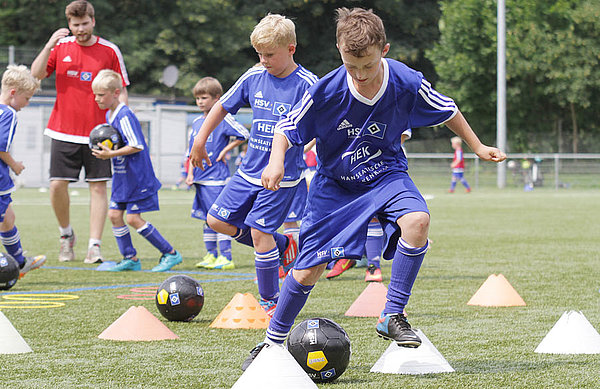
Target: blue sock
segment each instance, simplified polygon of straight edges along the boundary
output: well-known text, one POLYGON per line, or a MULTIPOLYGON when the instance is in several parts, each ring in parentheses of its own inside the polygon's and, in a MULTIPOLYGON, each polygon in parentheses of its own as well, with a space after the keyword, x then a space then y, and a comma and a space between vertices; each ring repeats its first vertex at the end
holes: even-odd
POLYGON ((220 254, 229 260, 232 260, 231 247, 231 239, 233 239, 229 236, 224 234, 218 233, 217 236, 220 254))
POLYGON ((450 190, 453 191, 454 191, 457 183, 458 182, 453 179, 451 182, 451 185, 450 190))
POLYGON ((279 263, 279 253, 276 247, 268 252, 262 253, 255 252, 255 263, 257 278, 258 290, 261 297, 266 300, 276 300, 279 294, 279 277, 278 273, 279 263))
POLYGON ((19 233, 15 225, 11 230, 4 232, 0 232, 0 240, 5 248, 8 254, 17 261, 20 266, 23 266, 25 263, 25 257, 24 259, 19 233))
POLYGON ((240 243, 250 247, 254 247, 254 244, 252 238, 250 229, 243 229, 237 228, 236 234, 233 236, 233 240, 234 239, 240 243))
POLYGON ((125 225, 121 227, 112 227, 113 235, 115 236, 120 253, 122 254, 124 258, 129 259, 135 257, 137 253, 135 248, 133 247, 130 234, 129 227, 125 225))
POLYGON ((207 252, 215 256, 216 257, 218 256, 217 245, 217 233, 213 230, 207 225, 204 226, 203 234, 203 238, 207 252))
POLYGON ((272 319, 267 330, 267 338, 272 341, 280 344, 284 342, 297 316, 305 304, 311 290, 313 289, 314 285, 304 286, 294 279, 293 275, 289 274, 285 279, 282 285, 281 293, 272 319))
POLYGON ((391 277, 388 287, 387 300, 384 310, 384 314, 402 313, 406 305, 411 294, 411 290, 416 278, 426 252, 428 248, 428 242, 423 247, 413 248, 409 246, 401 239, 400 239, 393 259, 391 277))
POLYGON ((367 258, 368 262, 368 265, 373 265, 378 268, 380 268, 380 258, 383 248, 384 239, 383 230, 380 223, 378 222, 371 222, 368 224, 367 237, 365 248, 367 258))
POLYGON ((462 177, 461 182, 466 189, 470 189, 470 187, 468 183, 464 177, 463 179, 462 177))
POLYGON ((145 238, 155 247, 163 254, 169 253, 173 251, 173 247, 169 243, 159 232, 154 226, 147 222, 144 226, 136 231, 145 238))
POLYGON ((279 256, 283 256, 288 244, 288 239, 285 235, 275 232, 274 231, 273 236, 275 240, 277 248, 279 252, 279 256))

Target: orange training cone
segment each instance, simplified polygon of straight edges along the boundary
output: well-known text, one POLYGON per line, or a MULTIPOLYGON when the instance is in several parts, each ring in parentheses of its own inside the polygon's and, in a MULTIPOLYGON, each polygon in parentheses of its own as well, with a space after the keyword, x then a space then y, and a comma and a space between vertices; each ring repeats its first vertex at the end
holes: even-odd
POLYGON ((361 317, 379 317, 385 306, 387 299, 387 288, 382 282, 370 282, 364 290, 347 310, 344 316, 361 317))
POLYGON ((232 299, 210 325, 211 328, 247 329, 267 329, 270 319, 266 313, 252 294, 248 293, 242 294, 237 292, 232 299))
POLYGON ((175 334, 143 306, 132 306, 122 315, 101 333, 97 338, 110 340, 129 341, 147 341, 171 339, 179 339, 179 337, 175 334))
POLYGON ((473 305, 491 307, 526 306, 525 302, 504 276, 501 274, 496 275, 492 273, 488 278, 481 286, 468 302, 467 305, 473 305))

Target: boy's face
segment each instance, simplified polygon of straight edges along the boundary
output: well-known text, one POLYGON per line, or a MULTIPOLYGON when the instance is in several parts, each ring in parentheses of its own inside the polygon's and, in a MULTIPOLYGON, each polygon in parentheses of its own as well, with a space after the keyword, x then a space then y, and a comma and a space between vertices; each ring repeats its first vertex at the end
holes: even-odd
POLYGON ((71 17, 68 22, 69 29, 75 38, 78 43, 85 46, 89 44, 93 34, 93 30, 95 25, 95 19, 88 15, 81 17, 71 17))
POLYGON ((389 50, 389 44, 386 44, 382 50, 373 45, 367 48, 365 55, 361 57, 357 57, 345 51, 343 45, 338 47, 343 64, 353 80, 358 90, 372 85, 373 82, 381 81, 381 77, 379 77, 382 71, 381 60, 387 53, 389 50))
POLYGON ((119 100, 120 90, 118 89, 112 91, 105 89, 94 89, 93 91, 95 96, 95 100, 101 110, 107 109, 114 110, 119 104, 119 100))
POLYGON ((23 108, 29 104, 29 101, 32 97, 34 93, 33 91, 31 92, 18 91, 15 89, 11 89, 9 92, 9 100, 8 104, 17 111, 19 111, 23 108))
POLYGON ((263 67, 265 67, 270 74, 277 77, 284 77, 290 74, 289 73, 290 67, 294 65, 293 58, 296 48, 292 43, 286 46, 266 47, 256 47, 255 49, 259 57, 260 62, 263 67))
POLYGON ((208 113, 213 106, 218 101, 219 97, 213 97, 209 94, 205 93, 201 94, 200 94, 195 97, 196 104, 204 113, 208 113))

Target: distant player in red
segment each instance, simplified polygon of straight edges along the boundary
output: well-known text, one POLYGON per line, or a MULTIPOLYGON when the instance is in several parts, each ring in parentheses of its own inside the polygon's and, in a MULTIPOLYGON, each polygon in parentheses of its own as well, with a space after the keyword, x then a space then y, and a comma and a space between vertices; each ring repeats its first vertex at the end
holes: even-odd
POLYGON ((454 193, 457 181, 459 181, 463 184, 468 194, 472 190, 464 177, 464 166, 465 168, 462 146, 462 141, 460 137, 452 137, 451 140, 452 147, 454 150, 454 156, 453 160, 451 164, 452 171, 452 175, 451 186, 448 193, 454 193))
MULTIPOLYGON (((81 168, 85 167, 85 178, 90 190, 90 230, 87 256, 83 262, 90 263, 103 262, 100 248, 102 233, 107 214, 108 203, 105 183, 111 179, 111 169, 110 160, 101 160, 93 157, 88 146, 88 137, 91 130, 97 125, 105 122, 105 110, 101 110, 95 102, 91 86, 93 80, 101 69, 111 69, 120 74, 123 80, 123 87, 130 85, 122 55, 117 46, 110 42, 93 34, 95 25, 94 8, 88 1, 76 0, 67 5, 65 12, 69 27, 56 30, 33 62, 31 68, 32 74, 40 80, 56 73, 56 101, 45 132, 52 139, 50 169, 50 199, 59 225, 60 241, 59 261, 70 261, 74 259, 75 235, 70 223, 70 200, 68 190, 68 183, 78 181, 81 168)), ((119 99, 127 104, 127 92, 123 89, 119 99)))

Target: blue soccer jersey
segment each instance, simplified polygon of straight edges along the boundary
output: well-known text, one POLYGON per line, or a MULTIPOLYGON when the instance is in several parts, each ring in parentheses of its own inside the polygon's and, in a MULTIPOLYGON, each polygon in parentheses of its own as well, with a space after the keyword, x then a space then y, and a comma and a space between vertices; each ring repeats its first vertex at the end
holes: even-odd
POLYGON ((107 111, 107 122, 112 126, 119 131, 124 144, 142 150, 133 154, 122 156, 112 158, 113 173, 111 201, 118 202, 130 202, 146 198, 155 194, 160 189, 161 184, 155 176, 148 149, 139 121, 129 107, 121 103, 111 115, 111 111, 107 111))
MULTIPOLYGON (((269 74, 264 67, 252 67, 242 75, 230 90, 221 97, 220 101, 224 109, 234 114, 243 106, 250 104, 253 114, 253 119, 247 153, 238 171, 243 178, 256 185, 261 185, 261 174, 268 163, 275 126, 279 119, 288 112, 301 98, 307 89, 318 80, 317 76, 299 65, 291 74, 283 78, 279 78, 269 74)), ((301 172, 298 166, 298 160, 301 156, 303 151, 301 147, 296 147, 287 152, 290 156, 285 163, 285 173, 281 186, 286 187, 298 185, 301 172)))
MULTIPOLYGON (((240 140, 247 140, 250 135, 247 129, 234 118, 231 114, 227 114, 225 118, 215 129, 209 136, 206 143, 206 151, 213 166, 207 167, 203 170, 197 167, 193 168, 194 178, 194 183, 204 185, 225 185, 227 179, 230 175, 229 169, 225 161, 215 162, 220 153, 230 142, 230 137, 235 137, 240 140)), ((193 121, 192 130, 190 134, 188 151, 187 156, 189 157, 190 152, 193 145, 195 136, 197 135, 205 119, 205 115, 201 115, 193 121)))
MULTIPOLYGON (((381 88, 372 99, 368 99, 358 93, 349 75, 343 66, 331 72, 310 88, 293 110, 276 125, 275 131, 286 136, 291 145, 304 145, 315 137, 319 162, 318 171, 325 176, 335 180, 345 187, 370 189, 392 172, 407 171, 407 159, 401 147, 401 135, 406 129, 418 127, 433 126, 443 123, 452 118, 458 111, 453 100, 436 92, 420 73, 395 60, 382 58, 384 75, 381 88)), ((290 156, 287 152, 286 161, 290 156)))
MULTIPOLYGON (((16 111, 8 105, 0 104, 0 152, 9 152, 16 131, 17 121, 16 111)), ((0 195, 4 195, 14 191, 14 184, 10 176, 10 168, 4 161, 0 160, 0 195)))

